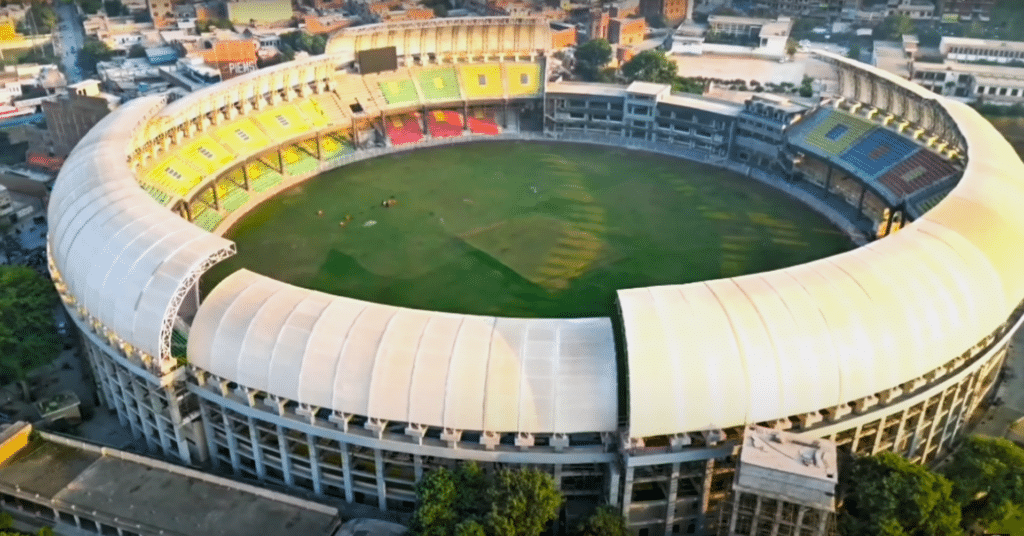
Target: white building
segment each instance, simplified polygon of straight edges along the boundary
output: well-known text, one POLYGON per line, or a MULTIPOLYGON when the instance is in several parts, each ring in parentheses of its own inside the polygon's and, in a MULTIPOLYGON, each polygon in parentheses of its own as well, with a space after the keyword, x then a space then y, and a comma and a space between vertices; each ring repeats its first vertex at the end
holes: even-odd
POLYGON ((706 26, 695 24, 681 24, 671 37, 671 52, 682 54, 711 54, 757 56, 772 58, 782 58, 786 56, 786 45, 794 22, 786 16, 775 19, 711 15, 706 26))
POLYGON ((1013 63, 1024 63, 1024 42, 1007 41, 986 39, 980 39, 943 36, 939 46, 940 52, 945 58, 963 62, 985 61, 1004 64, 1013 63))

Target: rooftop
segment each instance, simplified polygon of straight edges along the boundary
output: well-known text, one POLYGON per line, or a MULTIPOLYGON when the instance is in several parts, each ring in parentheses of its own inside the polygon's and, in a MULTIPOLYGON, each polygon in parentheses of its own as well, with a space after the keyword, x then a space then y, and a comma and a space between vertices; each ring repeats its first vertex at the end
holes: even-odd
POLYGON ((835 444, 829 441, 803 437, 793 433, 751 425, 747 427, 740 456, 741 464, 754 465, 782 472, 792 473, 832 483, 838 483, 838 469, 835 444))
POLYGON ((166 463, 45 433, 41 433, 0 467, 0 489, 7 493, 36 495, 35 502, 53 502, 79 511, 94 512, 97 519, 117 518, 122 526, 139 526, 147 532, 169 535, 248 536, 255 534, 289 536, 297 535, 324 536, 336 525, 337 515, 333 508, 261 489, 166 463))

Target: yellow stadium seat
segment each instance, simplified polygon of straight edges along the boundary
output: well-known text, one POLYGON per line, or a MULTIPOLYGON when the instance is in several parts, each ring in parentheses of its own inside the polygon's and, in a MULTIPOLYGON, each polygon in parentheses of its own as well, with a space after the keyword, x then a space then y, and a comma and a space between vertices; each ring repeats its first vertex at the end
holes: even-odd
POLYGON ((539 64, 527 64, 506 64, 504 68, 510 96, 515 96, 536 95, 540 93, 541 87, 541 68, 539 64))
POLYGON ((175 156, 173 155, 156 164, 144 177, 143 182, 176 196, 184 197, 197 185, 202 181, 203 175, 175 156))
POLYGON ((290 104, 276 107, 255 116, 257 124, 270 136, 279 142, 299 136, 309 131, 312 127, 300 114, 297 108, 290 104))
POLYGON ((214 136, 237 155, 250 155, 266 149, 271 144, 270 140, 250 119, 246 118, 227 125, 214 132, 214 136))
POLYGON ((194 166, 200 169, 204 173, 211 173, 219 169, 234 159, 234 155, 230 151, 207 135, 203 135, 191 143, 185 146, 178 154, 194 166))
POLYGON ((328 125, 330 121, 321 108, 313 101, 301 101, 297 106, 307 120, 311 123, 314 128, 319 129, 328 125))
POLYGON ((467 65, 459 68, 463 88, 468 98, 500 98, 504 96, 504 90, 500 65, 467 65))

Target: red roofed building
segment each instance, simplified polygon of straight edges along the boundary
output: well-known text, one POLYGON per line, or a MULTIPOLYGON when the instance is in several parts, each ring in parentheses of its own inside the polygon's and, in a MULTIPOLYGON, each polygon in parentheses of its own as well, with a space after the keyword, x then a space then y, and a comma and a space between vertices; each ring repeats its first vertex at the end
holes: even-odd
POLYGON ((222 79, 226 80, 242 74, 256 70, 257 52, 258 45, 255 41, 237 40, 218 41, 211 50, 203 52, 203 56, 206 63, 220 70, 222 79))

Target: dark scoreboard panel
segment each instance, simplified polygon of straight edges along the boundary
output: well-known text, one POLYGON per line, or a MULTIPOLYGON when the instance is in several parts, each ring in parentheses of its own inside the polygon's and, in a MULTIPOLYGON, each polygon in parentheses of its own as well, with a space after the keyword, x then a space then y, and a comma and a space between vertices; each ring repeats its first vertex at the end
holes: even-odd
POLYGON ((356 58, 361 74, 370 74, 379 72, 397 70, 397 54, 395 46, 386 47, 364 50, 356 53, 356 58))

